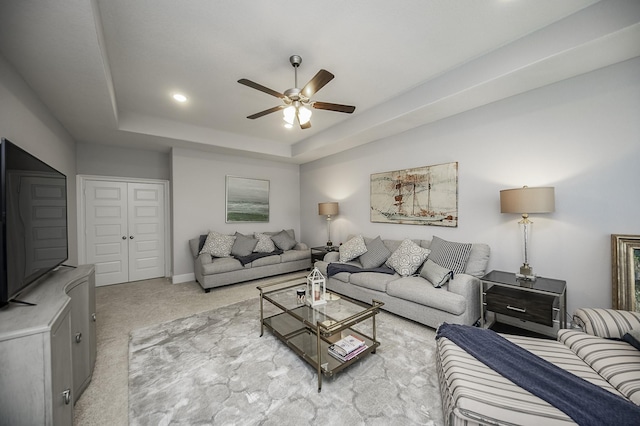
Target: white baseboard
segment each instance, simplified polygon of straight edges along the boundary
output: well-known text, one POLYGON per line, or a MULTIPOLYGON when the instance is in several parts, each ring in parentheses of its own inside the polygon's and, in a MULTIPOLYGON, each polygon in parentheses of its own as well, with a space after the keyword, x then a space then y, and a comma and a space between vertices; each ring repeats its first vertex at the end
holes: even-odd
POLYGON ((195 274, 193 273, 187 273, 189 274, 173 275, 172 278, 172 282, 173 284, 177 284, 186 282, 195 281, 195 274))

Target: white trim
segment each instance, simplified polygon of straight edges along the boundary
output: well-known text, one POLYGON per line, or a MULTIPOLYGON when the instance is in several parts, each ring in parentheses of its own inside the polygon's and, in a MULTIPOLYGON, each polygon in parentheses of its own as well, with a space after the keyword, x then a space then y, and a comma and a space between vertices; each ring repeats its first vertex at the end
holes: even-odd
POLYGON ((85 206, 85 187, 86 181, 92 180, 133 183, 150 183, 163 185, 164 191, 164 208, 165 212, 164 217, 165 253, 165 277, 171 277, 171 261, 172 257, 171 230, 171 220, 170 216, 171 212, 169 195, 170 187, 170 182, 166 180, 121 177, 86 175, 76 175, 77 209, 77 222, 78 230, 77 234, 78 250, 78 265, 86 264, 86 251, 85 242, 86 226, 84 206, 85 206))
POLYGON ((173 284, 177 284, 187 282, 195 281, 195 274, 193 273, 186 273, 188 274, 174 275, 172 278, 172 282, 173 284))

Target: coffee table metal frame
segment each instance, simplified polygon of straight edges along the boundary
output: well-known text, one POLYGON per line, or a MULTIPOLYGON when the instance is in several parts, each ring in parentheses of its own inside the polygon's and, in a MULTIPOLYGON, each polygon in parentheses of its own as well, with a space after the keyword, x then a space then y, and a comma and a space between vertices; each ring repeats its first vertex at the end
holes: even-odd
POLYGON ((318 306, 297 303, 296 288, 306 285, 306 279, 283 281, 256 287, 260 292, 260 336, 262 336, 265 327, 316 370, 318 378, 318 392, 321 392, 323 375, 332 376, 355 362, 375 352, 380 343, 376 338, 376 323, 375 318, 384 303, 376 300, 370 305, 339 295, 327 291, 327 304, 318 306), (348 334, 352 334, 364 340, 368 346, 367 349, 348 361, 341 361, 328 354, 328 346, 348 334), (371 336, 353 328, 356 325, 368 319, 372 319, 371 336), (333 307, 345 307, 349 314, 343 317, 329 315, 333 307), (278 312, 268 317, 264 316, 264 301, 276 307, 278 312), (287 282, 292 283, 283 286, 287 282))

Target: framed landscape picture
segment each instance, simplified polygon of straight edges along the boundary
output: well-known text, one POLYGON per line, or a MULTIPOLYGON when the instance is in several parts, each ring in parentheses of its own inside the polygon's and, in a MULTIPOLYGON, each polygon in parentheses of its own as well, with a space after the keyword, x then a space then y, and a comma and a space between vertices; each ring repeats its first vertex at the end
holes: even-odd
POLYGON ((453 227, 457 227, 458 221, 458 162, 372 174, 370 184, 371 222, 426 225, 453 227))
POLYGON ((238 222, 269 222, 269 180, 255 179, 231 176, 226 176, 226 215, 225 220, 227 223, 238 222))

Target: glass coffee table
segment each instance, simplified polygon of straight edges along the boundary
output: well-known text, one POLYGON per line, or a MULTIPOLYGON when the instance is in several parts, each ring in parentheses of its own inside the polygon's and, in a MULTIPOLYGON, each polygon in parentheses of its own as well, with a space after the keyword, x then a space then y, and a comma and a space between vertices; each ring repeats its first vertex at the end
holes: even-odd
POLYGON ((318 378, 318 392, 321 391, 323 375, 332 376, 355 362, 375 352, 380 343, 376 339, 376 329, 375 318, 384 303, 374 300, 370 305, 339 295, 327 291, 326 304, 311 306, 298 299, 296 290, 306 288, 306 278, 296 280, 276 283, 257 287, 260 292, 260 336, 262 336, 265 327, 316 370, 318 378), (348 335, 352 335, 364 341, 367 346, 364 350, 346 361, 342 361, 329 354, 329 346, 348 335))

